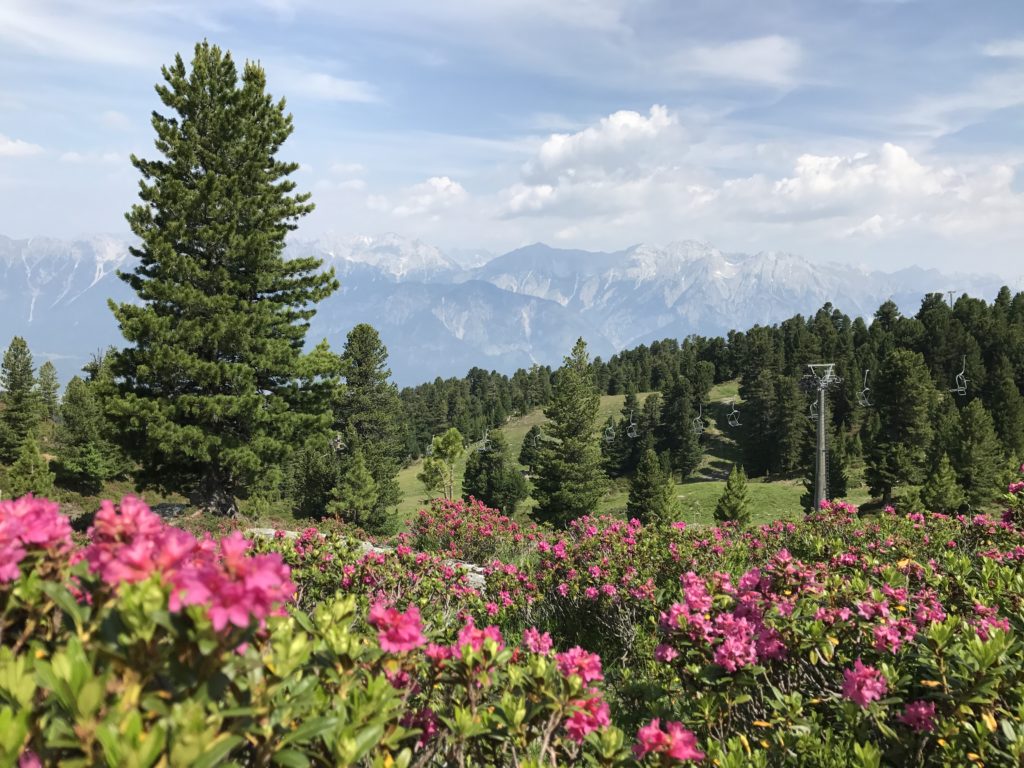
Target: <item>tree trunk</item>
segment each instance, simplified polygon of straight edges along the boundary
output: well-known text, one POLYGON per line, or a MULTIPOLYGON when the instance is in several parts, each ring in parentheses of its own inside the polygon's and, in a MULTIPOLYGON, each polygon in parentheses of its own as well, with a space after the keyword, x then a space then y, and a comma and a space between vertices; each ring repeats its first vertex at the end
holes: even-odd
POLYGON ((210 466, 206 469, 198 486, 190 496, 190 503, 202 512, 220 516, 232 517, 238 514, 238 510, 235 497, 229 488, 228 483, 214 467, 210 466))

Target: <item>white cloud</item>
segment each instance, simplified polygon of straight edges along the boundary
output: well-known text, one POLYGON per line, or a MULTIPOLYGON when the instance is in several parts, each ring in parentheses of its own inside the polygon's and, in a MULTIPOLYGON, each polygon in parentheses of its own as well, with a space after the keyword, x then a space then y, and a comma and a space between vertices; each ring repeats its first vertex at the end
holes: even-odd
POLYGON ((783 87, 792 84, 802 59, 802 50, 799 42, 776 35, 755 38, 728 42, 716 45, 701 45, 674 55, 669 59, 668 66, 678 73, 783 87))
POLYGON ((984 54, 991 57, 1020 58, 1024 58, 1024 38, 1017 38, 994 41, 986 45, 983 49, 984 54))
POLYGON ((421 215, 427 215, 433 218, 437 218, 441 212, 466 200, 467 194, 462 185, 447 176, 435 176, 421 183, 408 188, 404 200, 392 209, 392 214, 399 217, 407 217, 421 215))
POLYGON ((21 157, 35 155, 39 154, 43 152, 43 148, 39 145, 22 140, 10 138, 3 134, 0 134, 0 157, 21 157))
POLYGON ((290 92, 295 92, 310 98, 326 101, 354 102, 365 103, 376 102, 380 100, 379 96, 375 88, 365 81, 339 78, 329 74, 320 72, 297 73, 288 79, 290 92))
POLYGON ((530 181, 548 181, 561 176, 579 179, 621 172, 628 176, 642 166, 663 161, 667 151, 685 151, 684 139, 676 117, 665 106, 653 105, 647 116, 634 111, 622 110, 600 119, 598 123, 575 133, 555 133, 543 142, 535 158, 524 167, 524 174, 530 181))
POLYGON ((59 156, 62 162, 78 164, 95 163, 114 164, 123 162, 127 163, 127 156, 123 154, 115 152, 88 152, 66 151, 59 156))
MULTIPOLYGON (((743 174, 715 169, 714 147, 687 146, 678 115, 656 106, 648 116, 617 112, 574 134, 552 134, 525 166, 520 180, 502 189, 493 215, 504 221, 527 220, 530 227, 567 242, 582 231, 589 243, 603 238, 605 243, 721 232, 757 243, 835 244, 853 238, 889 243, 909 233, 919 238, 998 240, 1024 237, 1024 196, 1014 189, 1015 168, 1007 162, 978 163, 941 161, 890 142, 857 151, 790 155, 788 172, 743 174)), ((757 168, 760 156, 771 156, 775 164, 783 147, 749 146, 747 161, 757 168)), ((728 146, 729 160, 737 148, 728 146)))

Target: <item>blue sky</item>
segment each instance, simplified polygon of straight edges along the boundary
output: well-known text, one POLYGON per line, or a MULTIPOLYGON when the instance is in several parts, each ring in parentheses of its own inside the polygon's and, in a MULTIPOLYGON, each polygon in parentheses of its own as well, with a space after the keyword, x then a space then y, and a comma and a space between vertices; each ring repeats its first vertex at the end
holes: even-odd
POLYGON ((1024 2, 945 0, 387 0, 187 2, 183 0, 3 0, 0 4, 0 233, 16 237, 126 231, 123 215, 135 198, 137 178, 128 154, 153 155, 149 113, 159 106, 153 91, 160 67, 204 37, 266 67, 272 94, 286 97, 297 127, 281 156, 303 164, 296 178, 319 206, 302 224, 300 235, 397 233, 451 248, 505 250, 539 240, 566 247, 613 249, 640 242, 705 239, 725 250, 790 250, 812 258, 884 267, 918 264, 1019 276, 1024 227, 1024 2))

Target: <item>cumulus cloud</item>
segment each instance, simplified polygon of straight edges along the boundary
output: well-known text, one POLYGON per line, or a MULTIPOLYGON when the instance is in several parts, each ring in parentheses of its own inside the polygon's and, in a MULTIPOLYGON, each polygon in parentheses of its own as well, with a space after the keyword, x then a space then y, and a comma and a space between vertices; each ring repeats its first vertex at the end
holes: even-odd
POLYGON ((669 68, 678 73, 775 86, 784 86, 792 84, 802 59, 802 49, 798 42, 778 35, 766 36, 711 45, 700 45, 672 56, 668 63, 669 68))
POLYGON ((1024 38, 1017 38, 994 41, 988 44, 983 48, 983 52, 988 56, 992 57, 1019 58, 1024 58, 1024 38))
POLYGON ((44 151, 40 145, 8 137, 4 134, 0 134, 0 157, 22 157, 40 154, 44 151))
MULTIPOLYGON (((760 243, 784 241, 787 234, 799 231, 803 242, 837 242, 855 237, 881 241, 908 233, 946 238, 1023 235, 1024 196, 1015 190, 1015 169, 1010 163, 945 162, 890 142, 843 154, 809 153, 789 155, 789 171, 743 175, 713 168, 713 148, 688 146, 679 115, 656 105, 648 115, 619 111, 573 134, 552 134, 523 168, 520 179, 501 190, 498 216, 504 220, 550 218, 552 236, 567 240, 582 230, 592 237, 630 230, 638 237, 652 237, 651 233, 729 232, 760 243)), ((757 165, 760 147, 747 159, 757 165)))
POLYGON ((392 214, 399 217, 407 217, 421 215, 426 215, 436 219, 442 211, 466 200, 467 194, 462 185, 446 176, 428 178, 425 182, 411 186, 407 189, 404 199, 391 210, 392 214))

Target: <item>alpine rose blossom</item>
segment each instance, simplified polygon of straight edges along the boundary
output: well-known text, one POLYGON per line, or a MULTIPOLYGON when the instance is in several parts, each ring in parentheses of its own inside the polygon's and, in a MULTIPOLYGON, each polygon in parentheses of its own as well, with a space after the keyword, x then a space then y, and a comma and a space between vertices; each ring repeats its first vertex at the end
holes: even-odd
POLYGON ((531 627, 525 630, 523 637, 524 645, 530 652, 541 654, 546 654, 550 652, 553 646, 552 638, 548 632, 541 633, 535 627, 531 627))
POLYGON ((675 721, 666 723, 665 730, 661 729, 660 719, 655 718, 647 725, 640 728, 637 733, 637 742, 632 749, 638 760, 651 753, 664 756, 678 762, 703 760, 706 754, 697 749, 696 736, 679 722, 675 721))
POLYGON ((855 663, 853 668, 844 670, 844 681, 842 687, 842 694, 862 707, 867 707, 870 702, 881 699, 887 692, 887 683, 884 677, 877 669, 863 664, 859 657, 855 663))
POLYGON ((608 704, 603 700, 595 689, 590 689, 591 698, 572 702, 577 708, 567 719, 564 726, 569 738, 580 744, 587 734, 610 724, 610 710, 608 704))
POLYGON ((559 670, 563 676, 568 677, 575 675, 579 676, 584 683, 603 680, 601 665, 601 659, 598 654, 590 653, 577 646, 567 651, 556 655, 559 670))
POLYGON ((399 653, 413 650, 426 644, 427 640, 422 631, 422 619, 417 606, 411 604, 405 612, 401 612, 378 601, 369 610, 368 623, 378 630, 378 641, 382 650, 393 653, 399 653))
POLYGON ((936 706, 934 702, 915 701, 907 704, 903 713, 898 720, 919 733, 932 732, 935 727, 935 721, 936 706))
POLYGON ((59 505, 46 499, 28 495, 16 500, 0 501, 0 583, 12 581, 20 576, 18 565, 25 557, 30 549, 36 549, 57 554, 67 551, 71 546, 71 529, 67 518, 59 512, 59 505))

